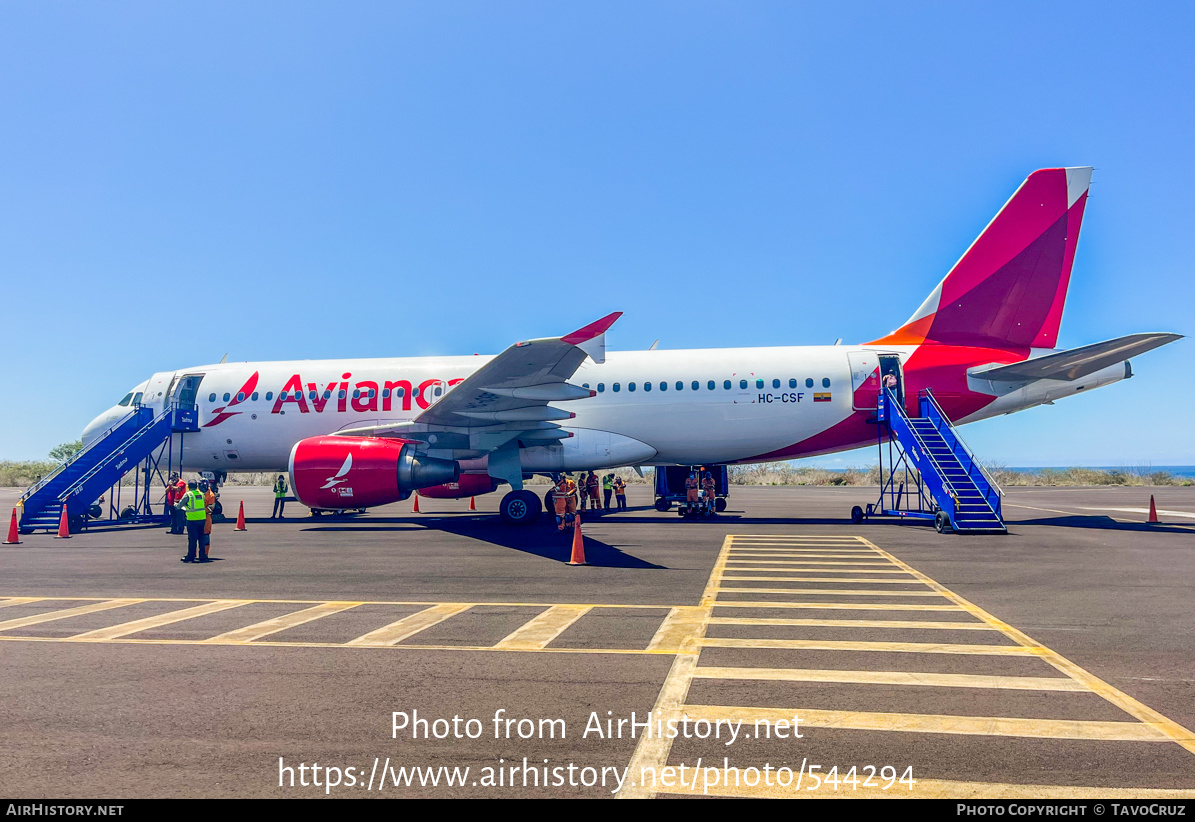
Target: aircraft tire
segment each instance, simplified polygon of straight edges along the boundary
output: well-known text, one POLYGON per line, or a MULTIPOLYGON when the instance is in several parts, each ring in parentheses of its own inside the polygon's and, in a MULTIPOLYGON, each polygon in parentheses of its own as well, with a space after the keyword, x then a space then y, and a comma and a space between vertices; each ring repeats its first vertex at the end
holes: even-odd
POLYGON ((508 492, 502 499, 500 506, 500 515, 507 524, 514 525, 529 525, 534 523, 538 518, 542 510, 540 498, 535 493, 525 490, 508 492))

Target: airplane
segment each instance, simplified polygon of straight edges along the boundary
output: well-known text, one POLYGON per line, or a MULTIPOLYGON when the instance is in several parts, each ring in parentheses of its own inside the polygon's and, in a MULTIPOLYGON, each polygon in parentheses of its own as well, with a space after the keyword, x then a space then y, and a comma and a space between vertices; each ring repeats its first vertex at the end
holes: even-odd
POLYGON ((463 498, 510 486, 499 507, 503 519, 512 524, 532 524, 542 510, 539 498, 522 484, 532 475, 651 465, 716 465, 778 461, 848 450, 876 442, 875 414, 882 380, 894 377, 907 404, 927 387, 953 422, 966 423, 1043 404, 1132 377, 1130 358, 1181 338, 1172 332, 1135 334, 1068 350, 1055 349, 1091 177, 1091 167, 1039 169, 1029 176, 905 324, 885 336, 857 345, 606 352, 605 334, 622 313, 618 311, 564 336, 519 341, 498 355, 206 364, 152 375, 85 428, 84 444, 100 436, 135 406, 196 408, 199 430, 186 434, 183 469, 215 472, 286 471, 297 500, 315 510, 365 509, 420 495, 463 498))

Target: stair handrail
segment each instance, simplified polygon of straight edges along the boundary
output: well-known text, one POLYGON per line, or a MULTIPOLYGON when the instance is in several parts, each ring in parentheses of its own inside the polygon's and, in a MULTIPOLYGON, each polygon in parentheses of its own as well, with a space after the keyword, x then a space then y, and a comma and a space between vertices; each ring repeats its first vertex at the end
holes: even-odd
POLYGON ((897 413, 904 421, 907 427, 917 441, 923 452, 936 469, 941 481, 957 506, 960 498, 958 492, 950 481, 943 468, 926 445, 919 432, 908 421, 908 417, 903 407, 898 404, 890 388, 883 388, 888 397, 888 402, 897 409, 897 413))
MULTIPOLYGON (((977 466, 987 481, 996 490, 998 497, 1003 497, 1004 493, 1002 488, 988 472, 981 462, 975 457, 975 453, 951 423, 951 430, 953 435, 967 452, 972 461, 972 464, 977 466)), ((949 423, 950 420, 934 396, 931 389, 927 387, 923 391, 941 417, 949 423)))
POLYGON ((28 488, 20 498, 18 502, 22 504, 29 498, 73 464, 81 457, 105 439, 115 430, 128 421, 131 416, 139 412, 140 406, 131 409, 127 414, 116 421, 100 435, 71 455, 56 468, 36 483, 28 488))
POLYGON ((169 418, 172 413, 172 409, 168 408, 139 429, 117 449, 100 461, 59 494, 58 501, 65 503, 73 490, 82 486, 108 464, 118 455, 124 453, 131 445, 144 436, 164 419, 169 418))

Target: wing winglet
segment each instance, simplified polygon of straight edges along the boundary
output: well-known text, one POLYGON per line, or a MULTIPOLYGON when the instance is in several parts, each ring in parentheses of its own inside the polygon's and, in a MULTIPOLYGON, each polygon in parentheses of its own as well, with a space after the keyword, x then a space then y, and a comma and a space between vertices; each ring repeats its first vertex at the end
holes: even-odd
POLYGON ((595 363, 603 363, 605 358, 605 343, 604 334, 622 315, 622 311, 612 313, 561 338, 563 342, 576 346, 586 353, 595 363))

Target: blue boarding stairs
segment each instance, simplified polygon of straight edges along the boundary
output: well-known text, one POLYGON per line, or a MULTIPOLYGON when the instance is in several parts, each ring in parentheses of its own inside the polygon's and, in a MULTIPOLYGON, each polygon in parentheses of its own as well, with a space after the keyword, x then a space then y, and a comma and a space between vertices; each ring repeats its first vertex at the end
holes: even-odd
POLYGON ((1002 491, 962 440, 928 388, 918 392, 918 417, 910 417, 890 388, 884 388, 879 397, 876 418, 881 474, 881 489, 878 502, 852 511, 852 519, 856 522, 879 516, 932 521, 939 532, 974 533, 1008 533, 1001 512, 1002 491))
MULTIPOLYGON (((173 464, 173 433, 199 430, 197 408, 174 405, 157 415, 147 406, 137 406, 100 436, 30 488, 19 500, 19 529, 23 534, 42 529, 57 531, 64 508, 71 532, 78 530, 94 517, 96 501, 109 489, 114 489, 110 503, 113 517, 129 521, 165 521, 166 511, 154 515, 150 507, 149 488, 151 476, 156 472, 161 480, 161 457, 167 456, 167 471, 173 464), (125 474, 139 467, 144 467, 144 492, 141 481, 141 471, 137 475, 133 503, 119 516, 119 485, 125 474)), ((182 447, 180 441, 179 462, 181 466, 182 447)))

